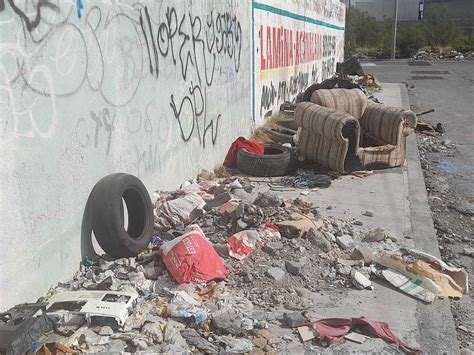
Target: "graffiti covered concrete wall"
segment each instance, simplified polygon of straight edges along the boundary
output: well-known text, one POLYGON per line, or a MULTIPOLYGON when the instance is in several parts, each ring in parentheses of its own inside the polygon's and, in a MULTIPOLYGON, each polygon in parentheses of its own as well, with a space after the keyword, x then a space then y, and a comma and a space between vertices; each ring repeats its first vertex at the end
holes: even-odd
POLYGON ((289 1, 185 0, 0 0, 0 203, 0 311, 20 302, 33 301, 57 281, 69 279, 77 269, 81 258, 81 225, 85 205, 91 189, 101 177, 114 172, 126 172, 140 177, 150 192, 159 189, 174 189, 184 180, 194 177, 203 168, 211 169, 223 159, 231 142, 239 135, 245 135, 282 101, 292 98, 308 84, 331 75, 337 59, 342 57, 341 13, 336 0, 289 1), (289 36, 293 44, 290 55, 281 42, 289 36), (309 40, 321 47, 310 47, 309 40), (262 46, 266 49, 261 56, 259 51, 262 46))
POLYGON ((267 0, 258 0, 253 2, 252 8, 254 21, 253 36, 254 40, 253 57, 253 64, 255 75, 254 114, 257 124, 262 123, 265 118, 277 112, 281 103, 294 100, 298 93, 303 92, 309 85, 326 79, 332 76, 335 71, 336 62, 343 60, 345 5, 337 0, 295 0, 289 1, 267 0))
POLYGON ((78 9, 75 0, 0 0, 0 163, 1 187, 0 309, 21 301, 32 301, 47 290, 52 283, 72 276, 81 259, 80 234, 82 214, 88 195, 98 179, 112 172, 128 172, 141 178, 149 190, 175 188, 185 179, 195 177, 202 167, 210 169, 222 160, 231 142, 239 135, 247 134, 251 130, 250 32, 249 3, 231 0, 155 1, 82 1, 84 7, 78 9))

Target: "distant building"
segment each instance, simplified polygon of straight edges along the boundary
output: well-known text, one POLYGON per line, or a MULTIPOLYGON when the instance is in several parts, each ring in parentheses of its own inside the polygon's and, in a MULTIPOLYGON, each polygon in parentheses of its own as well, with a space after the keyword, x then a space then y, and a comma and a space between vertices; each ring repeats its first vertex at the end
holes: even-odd
MULTIPOLYGON (((437 5, 442 5, 446 8, 448 13, 455 23, 456 27, 467 30, 474 31, 474 0, 398 0, 398 20, 401 22, 420 20, 429 13, 430 9, 437 5)), ((395 0, 346 0, 345 4, 367 12, 378 20, 384 20, 384 18, 393 18, 395 0)))
MULTIPOLYGON (((394 0, 350 0, 351 7, 352 6, 367 12, 378 20, 383 20, 386 18, 393 18, 394 10, 394 0)), ((423 8, 423 0, 398 0, 398 21, 417 21, 420 17, 420 7, 423 8)))
POLYGON ((464 30, 468 30, 474 33, 474 0, 424 0, 425 4, 425 15, 429 13, 433 6, 440 5, 444 6, 457 27, 464 30))

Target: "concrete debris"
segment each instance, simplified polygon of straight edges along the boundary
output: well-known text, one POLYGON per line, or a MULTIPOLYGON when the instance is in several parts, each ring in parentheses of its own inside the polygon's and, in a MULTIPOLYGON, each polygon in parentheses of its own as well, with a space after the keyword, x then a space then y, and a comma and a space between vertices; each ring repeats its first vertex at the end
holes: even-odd
POLYGON ((205 339, 194 329, 190 328, 181 331, 181 335, 187 342, 191 346, 193 346, 202 351, 206 353, 218 353, 219 351, 218 347, 214 345, 210 342, 205 339))
POLYGON ((365 247, 361 246, 356 246, 358 247, 355 247, 351 254, 351 259, 354 260, 362 260, 364 264, 366 266, 371 264, 373 260, 373 252, 369 249, 365 247))
MULTIPOLYGON (((86 259, 72 280, 53 287, 45 299, 49 306, 49 313, 62 316, 56 329, 69 330, 78 341, 68 344, 74 351, 104 352, 195 353, 244 353, 259 354, 285 352, 285 344, 301 340, 305 342, 317 337, 315 330, 307 325, 311 320, 307 310, 315 306, 315 296, 319 295, 339 300, 357 289, 373 289, 368 266, 374 266, 374 273, 395 285, 399 285, 401 273, 395 274, 377 264, 387 242, 374 245, 372 250, 362 245, 364 241, 386 241, 392 235, 383 229, 367 230, 361 220, 346 220, 334 217, 322 217, 314 206, 304 198, 284 199, 272 194, 257 194, 246 179, 218 178, 204 171, 197 182, 190 182, 175 192, 158 192, 155 212, 155 228, 149 248, 137 256, 110 261, 104 257, 86 259), (107 300, 110 313, 97 311, 97 315, 107 315, 112 321, 93 325, 89 316, 96 313, 86 312, 77 304, 62 304, 71 301, 70 295, 77 292, 83 295, 82 301, 90 302, 90 294, 96 295, 94 301, 98 307, 107 300), (203 275, 201 260, 218 260, 203 275), (74 327, 66 322, 76 315, 80 318, 74 327), (283 317, 282 334, 273 332, 275 326, 281 326, 283 317), (216 274, 216 265, 227 272, 216 274), (179 259, 174 251, 179 246, 179 259), (187 258, 202 252, 197 258, 187 258), (183 207, 175 216, 173 211, 183 207), (208 273, 217 275, 203 278, 208 273)), ((347 335, 348 340, 362 342, 357 333, 347 335)), ((464 254, 473 254, 465 247, 464 254)))
POLYGON ((271 267, 266 270, 265 274, 269 277, 277 281, 278 281, 282 280, 285 276, 285 274, 286 274, 284 270, 278 267, 271 267))
POLYGON ((276 254, 278 251, 284 247, 284 245, 283 243, 279 241, 274 241, 276 242, 270 242, 266 244, 263 248, 263 250, 271 254, 276 254))
POLYGON ((252 342, 250 340, 243 338, 235 338, 231 336, 219 336, 218 340, 224 347, 226 353, 237 354, 241 354, 251 352, 253 348, 252 342))
POLYGON ((372 210, 367 210, 363 212, 362 215, 369 217, 373 217, 375 216, 375 212, 372 210))
POLYGON ((310 242, 318 247, 322 251, 326 253, 332 250, 332 244, 328 241, 323 233, 319 230, 315 228, 310 228, 307 233, 306 237, 310 242))
POLYGON ((301 313, 297 312, 294 312, 290 313, 284 313, 284 319, 287 324, 290 328, 296 328, 308 323, 308 320, 301 313))
POLYGON ((305 258, 301 258, 297 260, 287 260, 285 263, 286 270, 291 274, 295 275, 299 275, 300 274, 302 269, 305 265, 307 263, 307 259, 305 258))
POLYGON ((387 235, 386 231, 380 228, 375 228, 377 229, 370 230, 367 234, 363 241, 368 242, 378 242, 382 241, 386 239, 387 235))
POLYGON ((350 249, 354 246, 354 242, 353 238, 349 235, 343 235, 341 236, 336 238, 336 241, 339 246, 345 250, 349 250, 350 249))
POLYGON ((365 289, 369 289, 372 290, 373 288, 371 281, 365 276, 360 272, 352 269, 351 274, 351 278, 353 285, 357 288, 361 290, 365 289))
POLYGON ((161 327, 159 323, 149 322, 142 327, 141 332, 141 333, 147 337, 154 343, 162 343, 163 341, 163 333, 161 327))

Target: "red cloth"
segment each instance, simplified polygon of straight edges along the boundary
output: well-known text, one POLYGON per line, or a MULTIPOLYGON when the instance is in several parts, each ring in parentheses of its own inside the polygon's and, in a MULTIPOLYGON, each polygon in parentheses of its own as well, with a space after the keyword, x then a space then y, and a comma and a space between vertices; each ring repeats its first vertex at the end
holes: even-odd
POLYGON ((387 323, 367 319, 364 317, 359 318, 346 319, 336 318, 322 319, 311 324, 318 334, 320 340, 331 344, 336 342, 345 336, 352 328, 358 328, 370 334, 381 338, 390 343, 397 344, 406 354, 415 355, 421 354, 420 350, 412 348, 394 335, 389 328, 387 323))
POLYGON ((243 137, 239 137, 231 145, 227 154, 224 162, 224 166, 231 168, 235 167, 236 165, 237 151, 243 148, 250 152, 260 155, 264 155, 264 144, 255 140, 248 140, 243 137))

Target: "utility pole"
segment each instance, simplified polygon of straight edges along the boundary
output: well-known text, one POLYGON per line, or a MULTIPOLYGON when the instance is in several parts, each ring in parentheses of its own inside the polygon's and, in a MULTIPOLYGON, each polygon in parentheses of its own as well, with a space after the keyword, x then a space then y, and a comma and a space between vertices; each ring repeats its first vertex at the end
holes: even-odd
POLYGON ((396 47, 396 39, 397 31, 398 13, 398 0, 394 0, 394 25, 393 34, 392 53, 392 59, 395 59, 396 47))

